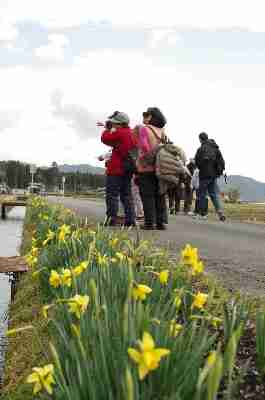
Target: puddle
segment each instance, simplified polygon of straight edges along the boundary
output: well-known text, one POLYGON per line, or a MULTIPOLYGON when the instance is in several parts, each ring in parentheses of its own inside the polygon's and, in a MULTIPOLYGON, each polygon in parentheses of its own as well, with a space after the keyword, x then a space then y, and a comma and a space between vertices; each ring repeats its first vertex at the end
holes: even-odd
MULTIPOLYGON (((25 214, 25 207, 16 207, 7 214, 7 219, 4 221, 0 219, 0 256, 3 257, 14 256, 19 254, 19 249, 20 245, 23 226, 23 221, 25 214)), ((7 345, 7 341, 4 334, 7 327, 7 316, 8 306, 10 299, 10 286, 9 277, 1 272, 0 274, 0 382, 2 376, 5 350, 7 345)))

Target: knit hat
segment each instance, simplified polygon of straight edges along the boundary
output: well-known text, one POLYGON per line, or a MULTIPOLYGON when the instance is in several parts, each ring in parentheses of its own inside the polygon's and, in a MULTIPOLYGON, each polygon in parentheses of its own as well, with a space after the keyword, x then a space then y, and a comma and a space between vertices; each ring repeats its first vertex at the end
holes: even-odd
POLYGON ((121 112, 117 112, 113 117, 109 119, 110 122, 114 124, 123 125, 121 124, 126 124, 128 125, 130 121, 129 118, 129 116, 125 113, 121 112))

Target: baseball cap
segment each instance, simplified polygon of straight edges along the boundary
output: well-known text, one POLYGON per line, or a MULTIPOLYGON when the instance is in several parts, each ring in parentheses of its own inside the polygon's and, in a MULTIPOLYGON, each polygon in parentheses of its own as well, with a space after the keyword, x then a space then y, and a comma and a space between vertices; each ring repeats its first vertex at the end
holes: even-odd
POLYGON ((129 121, 129 116, 125 113, 121 112, 117 112, 113 117, 109 119, 110 122, 114 124, 129 124, 130 120, 129 121))

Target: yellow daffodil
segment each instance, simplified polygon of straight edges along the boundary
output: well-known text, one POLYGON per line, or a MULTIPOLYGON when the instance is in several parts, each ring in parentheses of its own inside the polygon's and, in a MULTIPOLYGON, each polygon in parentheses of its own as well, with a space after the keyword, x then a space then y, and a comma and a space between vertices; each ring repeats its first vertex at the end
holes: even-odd
POLYGON ((142 341, 139 341, 140 352, 133 348, 128 348, 128 353, 130 357, 138 366, 138 371, 140 380, 143 380, 149 372, 158 368, 162 357, 164 357, 170 354, 170 350, 163 348, 155 348, 155 343, 152 337, 148 332, 144 332, 142 341))
POLYGON ((203 292, 198 292, 194 297, 193 303, 192 304, 192 308, 196 308, 201 309, 205 306, 206 302, 207 302, 208 294, 202 293, 203 292))
POLYGON ((204 265, 202 261, 198 261, 198 260, 192 264, 192 275, 194 276, 200 274, 204 272, 204 265))
POLYGON ((86 296, 79 295, 75 295, 75 296, 69 299, 68 301, 69 305, 69 312, 75 314, 78 319, 80 319, 82 314, 85 312, 88 306, 89 302, 89 296, 85 295, 86 296))
POLYGON ((109 243, 112 248, 116 247, 117 243, 118 245, 119 239, 117 238, 112 238, 109 242, 109 243))
POLYGON ((58 237, 59 241, 64 241, 67 235, 69 235, 71 233, 71 229, 69 225, 63 224, 59 229, 59 235, 58 237))
POLYGON ((43 367, 37 367, 33 368, 33 373, 27 377, 27 383, 32 384, 34 385, 33 390, 34 395, 41 391, 43 389, 51 395, 53 391, 52 387, 55 383, 54 377, 53 376, 54 372, 54 368, 52 364, 50 364, 43 367))
POLYGON ((60 276, 57 271, 53 270, 52 269, 49 279, 49 283, 52 287, 57 288, 62 284, 62 281, 60 276))
POLYGON ((25 256, 25 259, 27 263, 29 266, 29 267, 33 268, 37 265, 38 261, 38 258, 34 256, 33 256, 30 254, 29 254, 25 256))
POLYGON ((193 248, 190 244, 187 244, 181 253, 181 259, 184 265, 193 265, 198 259, 198 250, 197 248, 193 248))
POLYGON ((76 277, 80 275, 87 269, 88 265, 88 261, 84 261, 82 262, 74 268, 73 268, 72 272, 73 276, 75 276, 76 277))
POLYGON ((149 287, 145 285, 141 284, 137 284, 133 289, 133 291, 132 293, 135 300, 145 300, 147 295, 151 293, 152 291, 153 290, 149 287))
POLYGON ((76 267, 72 269, 72 272, 73 276, 77 277, 83 273, 83 269, 82 266, 79 265, 77 266, 76 267))
POLYGON ((48 243, 53 240, 55 236, 55 232, 53 232, 53 231, 49 229, 47 235, 46 239, 43 241, 43 246, 44 246, 48 243))
POLYGON ((87 270, 89 262, 86 260, 87 261, 82 261, 79 265, 83 270, 83 271, 87 270))
POLYGON ((177 323, 175 320, 171 320, 169 330, 170 335, 174 337, 178 337, 177 336, 183 328, 183 326, 182 325, 177 323))
POLYGON ((159 275, 159 280, 162 285, 166 285, 168 283, 169 275, 169 270, 164 270, 160 272, 159 275))
POLYGON ((61 277, 62 285, 69 287, 71 287, 72 283, 72 277, 71 270, 69 269, 64 269, 63 268, 61 277))

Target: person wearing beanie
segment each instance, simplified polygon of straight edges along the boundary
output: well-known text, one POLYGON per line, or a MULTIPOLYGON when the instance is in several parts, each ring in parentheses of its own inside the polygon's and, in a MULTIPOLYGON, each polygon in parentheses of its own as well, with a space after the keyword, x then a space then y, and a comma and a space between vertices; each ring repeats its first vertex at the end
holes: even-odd
POLYGON ((220 149, 213 139, 209 139, 208 135, 204 132, 199 134, 199 140, 201 144, 200 148, 197 151, 195 158, 195 162, 196 166, 199 170, 199 178, 198 201, 198 214, 203 219, 207 219, 208 207, 207 193, 209 195, 220 221, 225 221, 225 217, 220 197, 220 193, 217 181, 217 178, 222 175, 225 168, 225 164, 220 149))
POLYGON ((112 148, 111 156, 106 165, 106 205, 107 225, 112 226, 116 226, 119 206, 119 197, 124 207, 125 217, 125 221, 124 225, 128 227, 135 225, 135 215, 131 189, 131 182, 132 176, 126 173, 124 166, 124 162, 128 157, 129 151, 136 147, 135 141, 133 137, 132 131, 129 125, 129 117, 125 113, 116 111, 108 120, 108 124, 105 124, 106 128, 101 137, 101 142, 112 148))

